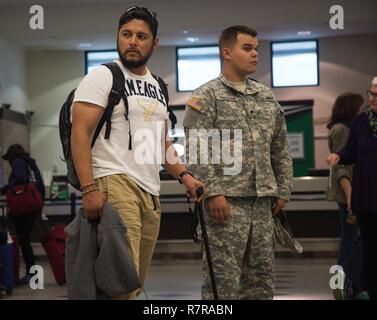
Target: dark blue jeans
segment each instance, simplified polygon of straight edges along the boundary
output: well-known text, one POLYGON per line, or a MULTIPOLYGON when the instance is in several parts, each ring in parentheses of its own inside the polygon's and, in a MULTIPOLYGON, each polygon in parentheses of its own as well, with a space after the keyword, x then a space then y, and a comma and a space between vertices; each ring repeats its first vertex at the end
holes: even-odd
POLYGON ((377 300, 377 213, 366 213, 362 212, 358 214, 358 218, 360 222, 360 226, 363 245, 363 269, 365 277, 366 283, 366 287, 370 296, 371 300, 377 300))
POLYGON ((361 238, 358 223, 354 224, 350 224, 346 222, 347 216, 347 206, 344 204, 338 203, 339 208, 339 212, 341 232, 341 240, 338 255, 338 265, 341 265, 346 275, 354 286, 357 293, 363 289, 361 276, 362 268, 362 253, 361 238))

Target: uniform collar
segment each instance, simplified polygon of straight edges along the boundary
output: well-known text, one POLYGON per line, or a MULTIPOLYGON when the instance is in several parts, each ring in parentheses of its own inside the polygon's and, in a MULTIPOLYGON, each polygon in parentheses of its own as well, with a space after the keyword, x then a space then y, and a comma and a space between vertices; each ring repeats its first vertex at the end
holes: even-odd
MULTIPOLYGON (((246 88, 245 95, 252 95, 258 93, 260 90, 257 86, 255 82, 247 78, 246 79, 246 88)), ((245 94, 241 92, 222 74, 220 74, 219 78, 222 83, 226 86, 230 88, 235 91, 240 92, 238 93, 245 94)))

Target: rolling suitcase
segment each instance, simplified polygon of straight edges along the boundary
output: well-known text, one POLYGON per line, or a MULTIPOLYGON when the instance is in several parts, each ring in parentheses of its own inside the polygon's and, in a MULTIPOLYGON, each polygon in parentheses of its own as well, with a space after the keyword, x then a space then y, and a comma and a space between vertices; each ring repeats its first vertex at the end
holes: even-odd
POLYGON ((41 242, 47 256, 54 275, 56 281, 59 285, 63 285, 66 281, 65 274, 65 258, 66 240, 67 238, 63 229, 67 226, 63 224, 56 224, 48 231, 46 235, 41 238, 41 242))
POLYGON ((10 239, 6 244, 0 245, 0 296, 5 291, 8 295, 12 294, 14 285, 14 281, 13 258, 13 243, 10 239))
POLYGON ((12 240, 9 234, 5 213, 4 207, 1 207, 2 212, 0 230, 0 299, 4 292, 9 295, 13 292, 14 283, 13 272, 13 245, 12 240))

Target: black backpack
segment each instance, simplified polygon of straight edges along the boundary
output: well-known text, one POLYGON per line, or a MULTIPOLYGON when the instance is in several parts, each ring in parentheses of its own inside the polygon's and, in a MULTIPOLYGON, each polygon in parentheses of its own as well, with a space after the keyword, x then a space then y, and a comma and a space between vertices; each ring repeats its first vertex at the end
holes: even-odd
MULTIPOLYGON (((92 139, 91 148, 93 147, 105 123, 106 123, 105 134, 105 139, 109 139, 111 131, 111 117, 115 106, 119 104, 121 99, 123 99, 125 106, 125 114, 124 114, 126 121, 129 121, 128 115, 129 107, 127 97, 125 94, 125 80, 123 72, 115 62, 102 64, 105 66, 111 71, 113 78, 112 88, 109 95, 108 104, 99 121, 92 139)), ((65 161, 67 166, 67 178, 69 183, 78 190, 80 190, 80 182, 76 173, 73 160, 70 141, 72 128, 71 117, 71 107, 74 97, 75 89, 73 89, 68 96, 60 111, 59 118, 59 131, 64 157, 63 161, 65 161)), ((173 132, 177 121, 176 117, 168 105, 169 99, 167 87, 163 79, 153 74, 151 75, 156 79, 165 98, 173 132)), ((129 150, 132 150, 132 136, 129 128, 129 150)))

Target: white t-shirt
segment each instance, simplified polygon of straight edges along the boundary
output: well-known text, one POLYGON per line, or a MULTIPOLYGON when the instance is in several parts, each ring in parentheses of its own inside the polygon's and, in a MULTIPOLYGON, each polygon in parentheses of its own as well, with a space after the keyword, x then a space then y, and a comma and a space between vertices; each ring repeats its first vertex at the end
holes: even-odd
MULTIPOLYGON (((129 110, 129 123, 125 117, 125 108, 123 100, 115 107, 111 119, 111 132, 109 140, 105 140, 105 123, 92 150, 93 157, 92 163, 94 178, 117 174, 125 174, 134 181, 143 189, 154 195, 159 195, 160 187, 159 171, 163 158, 163 144, 165 140, 165 122, 168 118, 165 98, 157 82, 148 69, 146 75, 140 76, 132 73, 123 66, 120 62, 116 61, 121 68, 125 76, 125 92, 128 98, 129 110), (128 150, 129 142, 129 124, 131 128, 132 140, 132 150, 128 150)), ((75 92, 74 102, 88 102, 106 108, 110 91, 112 87, 112 73, 106 66, 100 66, 91 71, 80 83, 75 92)))

